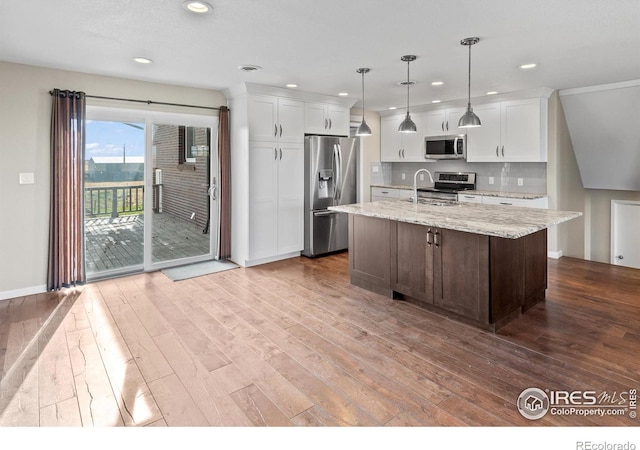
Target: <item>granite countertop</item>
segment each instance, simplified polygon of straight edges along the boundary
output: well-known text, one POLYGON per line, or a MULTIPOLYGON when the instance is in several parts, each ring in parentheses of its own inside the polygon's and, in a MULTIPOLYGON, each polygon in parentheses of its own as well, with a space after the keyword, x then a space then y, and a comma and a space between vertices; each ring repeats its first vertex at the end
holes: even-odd
MULTIPOLYGON (((546 194, 545 194, 514 192, 486 191, 487 190, 465 190, 460 192, 461 194, 476 195, 511 198, 524 199, 536 199, 546 197, 546 194)), ((393 189, 413 190, 413 186, 403 185, 393 185, 371 184, 370 187, 393 189)), ((422 188, 418 185, 418 189, 422 188)))
POLYGON ((516 239, 549 227, 581 216, 582 212, 563 211, 522 207, 446 201, 423 201, 416 205, 406 200, 387 200, 381 201, 329 207, 330 210, 347 213, 454 230, 506 238, 516 239))

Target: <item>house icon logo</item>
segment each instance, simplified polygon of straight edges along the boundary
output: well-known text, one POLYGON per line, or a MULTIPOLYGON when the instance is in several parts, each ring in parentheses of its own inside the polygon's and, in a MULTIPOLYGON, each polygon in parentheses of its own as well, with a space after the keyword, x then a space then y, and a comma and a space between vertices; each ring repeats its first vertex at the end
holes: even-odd
POLYGON ((546 393, 540 389, 536 388, 526 388, 519 396, 517 402, 518 410, 522 416, 530 420, 536 420, 542 418, 548 411, 550 402, 546 393))

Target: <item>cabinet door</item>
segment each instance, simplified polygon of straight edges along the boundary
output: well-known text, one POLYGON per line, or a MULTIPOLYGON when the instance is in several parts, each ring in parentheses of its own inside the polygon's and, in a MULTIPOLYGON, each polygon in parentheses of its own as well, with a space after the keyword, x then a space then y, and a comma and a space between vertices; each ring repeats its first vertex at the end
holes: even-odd
POLYGON ((350 126, 350 109, 337 105, 328 104, 327 107, 327 115, 329 123, 329 130, 332 135, 349 136, 350 126))
POLYGON ((484 323, 489 323, 489 236, 444 229, 435 229, 434 237, 434 304, 444 309, 484 323))
POLYGON ((467 129, 467 162, 496 162, 503 159, 500 152, 501 136, 501 107, 500 103, 491 103, 473 107, 474 111, 480 119, 482 124, 480 127, 467 129))
POLYGON ((303 144, 281 144, 278 156, 277 196, 278 204, 277 210, 278 224, 277 239, 278 255, 302 250, 304 246, 304 159, 304 149, 303 144))
POLYGON ((541 128, 540 99, 531 99, 508 101, 502 102, 502 123, 501 156, 503 156, 505 162, 539 162, 546 161, 546 155, 543 159, 541 145, 547 145, 541 141, 541 128))
POLYGON ((400 292, 432 305, 434 298, 433 279, 433 260, 434 254, 433 250, 432 233, 433 229, 425 226, 400 222, 392 222, 391 267, 391 287, 393 291, 400 292))
POLYGON ((425 117, 425 136, 431 136, 444 135, 448 133, 445 130, 446 113, 446 109, 440 109, 426 112, 425 117))
POLYGON ((426 122, 426 117, 424 112, 411 114, 412 120, 416 123, 417 133, 398 133, 400 136, 402 152, 401 153, 401 160, 407 162, 426 162, 424 155, 424 141, 426 122))
POLYGON ((278 114, 278 98, 270 96, 250 95, 248 99, 249 140, 255 142, 274 142, 277 138, 278 130, 277 126, 278 114))
POLYGON ((305 123, 304 127, 305 133, 312 134, 328 134, 328 121, 326 118, 326 105, 322 103, 307 102, 305 105, 305 123))
POLYGON ((401 133, 398 132, 398 128, 404 117, 401 115, 395 115, 393 116, 383 117, 381 120, 381 161, 386 162, 397 162, 402 160, 401 153, 402 148, 401 147, 401 133))
POLYGON ((288 99, 281 98, 278 102, 278 138, 280 142, 289 143, 304 143, 304 130, 305 106, 304 102, 288 99))
POLYGON ((255 143, 251 142, 249 148, 249 259, 258 259, 272 256, 277 254, 278 204, 278 185, 277 181, 279 152, 275 145, 268 143, 255 143))
POLYGON ((458 123, 463 114, 464 114, 467 108, 449 108, 446 110, 445 129, 448 134, 464 134, 468 131, 466 129, 458 127, 458 123))

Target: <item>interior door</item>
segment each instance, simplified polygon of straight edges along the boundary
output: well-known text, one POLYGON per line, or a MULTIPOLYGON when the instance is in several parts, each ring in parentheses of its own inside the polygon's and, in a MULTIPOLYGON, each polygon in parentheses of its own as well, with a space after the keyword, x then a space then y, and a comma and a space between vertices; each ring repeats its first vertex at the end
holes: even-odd
POLYGON ((640 202, 612 200, 611 213, 611 264, 636 268, 640 268, 640 234, 637 233, 640 226, 640 202))

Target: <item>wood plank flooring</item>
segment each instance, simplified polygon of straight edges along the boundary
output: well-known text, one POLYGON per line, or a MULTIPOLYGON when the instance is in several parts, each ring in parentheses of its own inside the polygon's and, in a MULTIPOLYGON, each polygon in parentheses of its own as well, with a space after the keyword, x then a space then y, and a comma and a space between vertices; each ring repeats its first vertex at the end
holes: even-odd
POLYGON ((313 259, 297 258, 246 269, 240 268, 174 283, 159 271, 89 284, 76 291, 36 295, 0 302, 0 426, 67 426, 76 427, 167 426, 172 427, 255 426, 637 426, 640 422, 625 416, 586 417, 548 414, 537 422, 523 418, 516 408, 516 398, 526 388, 620 392, 640 387, 640 271, 574 259, 549 260, 549 287, 546 300, 495 334, 464 325, 405 302, 392 300, 349 285, 347 253, 313 259))

